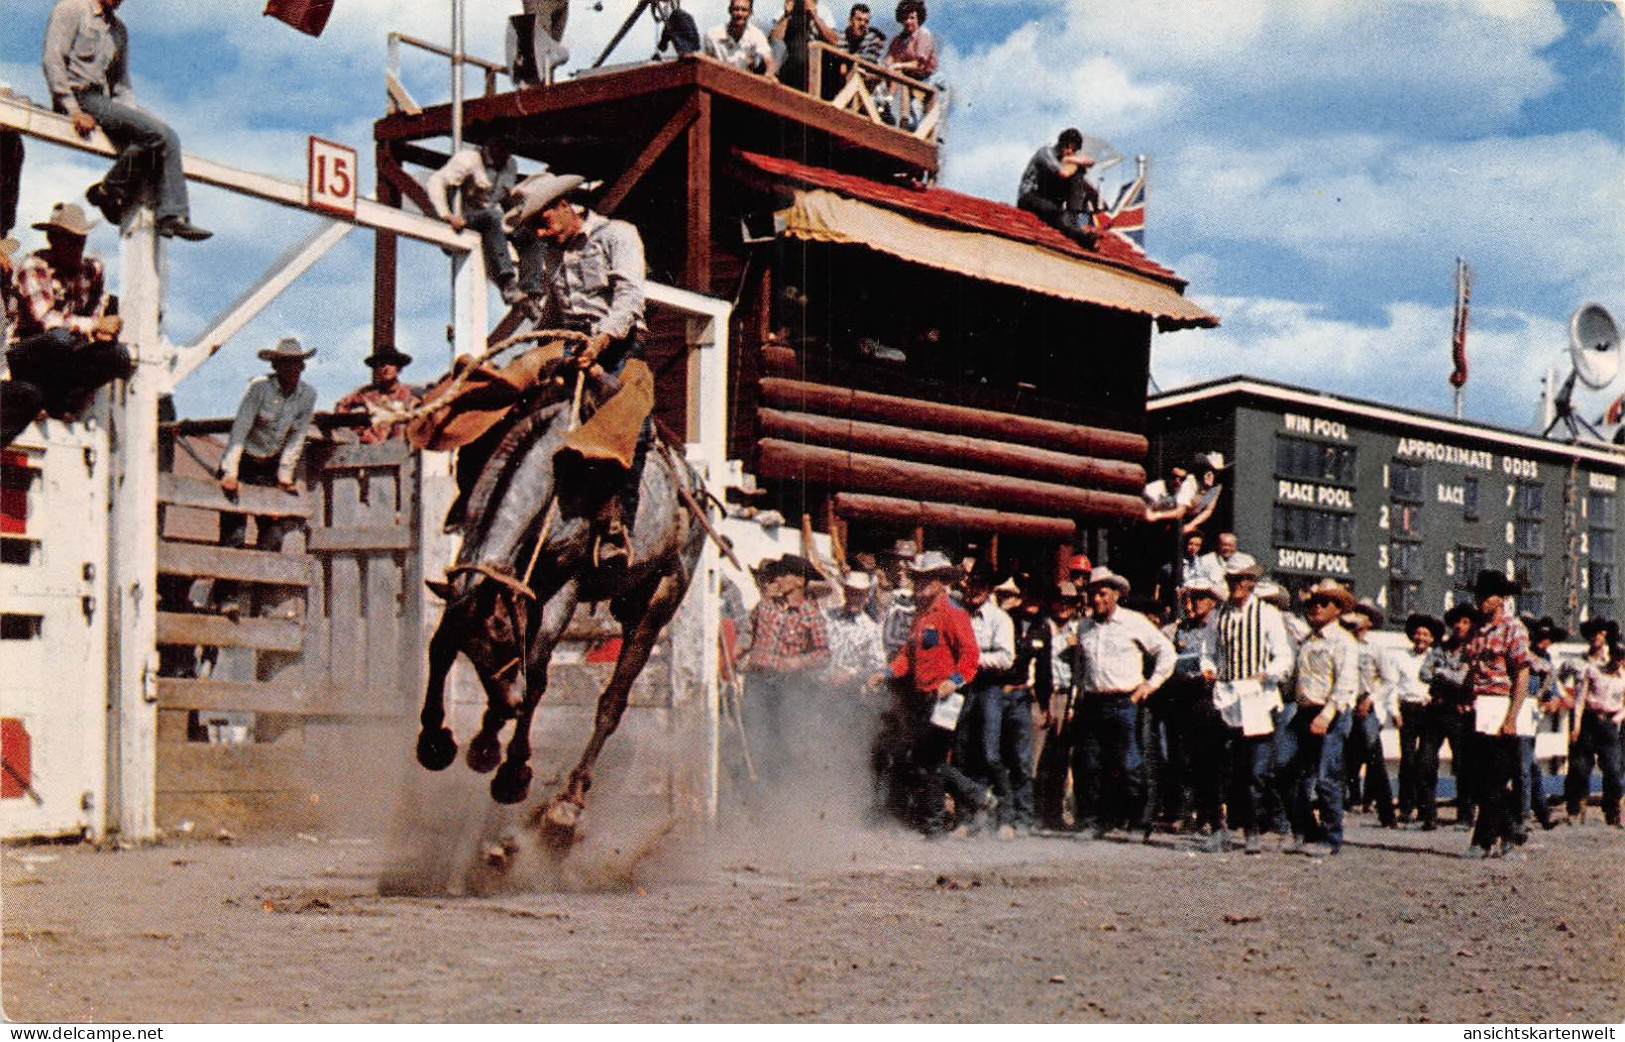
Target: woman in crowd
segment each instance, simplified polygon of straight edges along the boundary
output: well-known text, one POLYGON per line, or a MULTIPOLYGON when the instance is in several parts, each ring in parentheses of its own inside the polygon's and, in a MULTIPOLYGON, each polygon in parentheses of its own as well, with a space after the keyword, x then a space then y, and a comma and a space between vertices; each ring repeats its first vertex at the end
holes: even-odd
POLYGON ((1581 673, 1575 694, 1575 712, 1571 735, 1569 766, 1565 795, 1570 819, 1582 821, 1593 766, 1600 767, 1602 775, 1602 806, 1608 825, 1621 826, 1621 725, 1625 723, 1625 645, 1615 638, 1606 645, 1604 662, 1589 658, 1581 673))

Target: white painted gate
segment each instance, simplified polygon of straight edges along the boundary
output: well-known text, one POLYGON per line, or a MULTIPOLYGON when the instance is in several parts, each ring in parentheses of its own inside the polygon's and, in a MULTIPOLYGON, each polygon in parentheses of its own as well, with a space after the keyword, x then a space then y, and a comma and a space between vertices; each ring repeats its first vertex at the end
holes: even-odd
POLYGON ((0 835, 5 838, 86 835, 100 839, 104 820, 108 755, 106 662, 109 610, 106 600, 109 447, 105 423, 47 421, 27 428, 5 452, 0 477, 5 509, 0 510, 0 747, 0 835))

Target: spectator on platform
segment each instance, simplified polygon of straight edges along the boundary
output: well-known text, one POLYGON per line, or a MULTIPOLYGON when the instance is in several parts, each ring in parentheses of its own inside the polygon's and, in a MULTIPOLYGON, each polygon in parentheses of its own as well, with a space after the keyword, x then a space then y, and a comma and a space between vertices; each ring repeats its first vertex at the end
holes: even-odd
POLYGON ((1393 723, 1399 734, 1399 765, 1398 824, 1409 824, 1416 816, 1426 829, 1436 822, 1434 787, 1437 778, 1439 741, 1434 737, 1435 723, 1429 684, 1421 678, 1423 665, 1443 638, 1445 627, 1441 621, 1425 614, 1413 613, 1405 620, 1405 631, 1410 647, 1391 649, 1381 660, 1381 679, 1385 690, 1384 700, 1393 707, 1393 723))
POLYGON ((1090 822, 1097 839, 1114 827, 1126 827, 1150 835, 1143 772, 1142 716, 1146 702, 1173 672, 1175 653, 1173 646, 1146 616, 1118 604, 1131 591, 1128 580, 1103 566, 1092 570, 1088 585, 1089 613, 1078 625, 1079 658, 1078 692, 1073 715, 1079 723, 1074 764, 1074 782, 1080 822, 1090 822))
POLYGON ((359 441, 365 444, 375 444, 405 436, 405 423, 400 421, 389 422, 386 415, 404 413, 416 407, 420 401, 418 394, 400 379, 400 371, 412 362, 412 358, 391 344, 376 348, 363 362, 372 370, 372 381, 338 400, 334 406, 334 413, 358 412, 374 414, 375 423, 360 429, 359 441))
POLYGON ((811 55, 810 44, 816 40, 832 47, 839 47, 841 38, 833 27, 834 21, 828 9, 814 0, 784 0, 784 10, 768 34, 778 65, 777 77, 787 86, 803 91, 808 90, 811 55))
POLYGON ((1034 213, 1046 222, 1086 245, 1093 246, 1096 237, 1092 216, 1101 206, 1098 191, 1087 179, 1088 170, 1096 161, 1084 151, 1082 133, 1075 128, 1067 128, 1060 133, 1055 144, 1042 147, 1032 156, 1021 177, 1017 202, 1018 208, 1034 213))
POLYGON ((0 239, 0 349, 10 343, 12 330, 17 321, 17 302, 13 282, 15 271, 13 258, 20 248, 19 240, 7 237, 0 239))
POLYGON ((1183 553, 1179 559, 1165 564, 1159 569, 1157 585, 1153 594, 1153 600, 1161 604, 1173 591, 1181 589, 1187 581, 1200 577, 1213 578, 1202 571, 1201 564, 1204 536, 1199 530, 1184 534, 1183 553))
MULTIPOLYGON (((900 0, 894 13, 901 30, 888 45, 883 63, 893 71, 922 83, 928 81, 936 72, 938 61, 934 36, 923 27, 928 12, 924 0, 900 0)), ((910 130, 917 126, 923 114, 923 100, 912 91, 907 91, 907 110, 891 117, 888 121, 898 120, 903 129, 910 130)), ((897 92, 882 96, 881 115, 885 118, 903 105, 892 100, 897 92)))
POLYGON ((1236 533, 1227 531, 1217 534, 1215 551, 1202 555, 1198 563, 1198 568, 1209 578, 1218 578, 1220 582, 1235 562, 1252 563, 1255 558, 1239 550, 1239 540, 1236 533))
POLYGON ((1359 647, 1337 620, 1354 606, 1354 596, 1337 581, 1325 578, 1311 587, 1305 607, 1312 634, 1299 646, 1296 667, 1296 708, 1286 729, 1282 732, 1277 750, 1277 786, 1294 835, 1284 850, 1315 856, 1340 853, 1343 840, 1343 807, 1344 799, 1343 748, 1352 723, 1352 711, 1359 691, 1359 647))
POLYGON ((514 190, 519 181, 517 165, 506 137, 494 136, 483 144, 468 144, 428 178, 426 190, 437 215, 458 232, 470 227, 480 236, 487 274, 500 289, 504 304, 520 304, 525 298, 510 251, 504 221, 504 210, 515 201, 514 190), (460 190, 462 198, 462 214, 453 213, 448 201, 449 191, 460 190))
POLYGON ((522 0, 522 13, 509 19, 506 46, 510 76, 518 87, 543 85, 552 82, 554 70, 569 60, 569 51, 562 42, 568 19, 568 0, 522 0))
POLYGON ((69 422, 79 416, 97 389, 114 379, 128 376, 134 370, 128 351, 116 340, 123 326, 105 289, 103 263, 84 252, 91 225, 78 205, 57 203, 48 219, 32 226, 45 233, 48 245, 23 259, 9 281, 6 397, 0 442, 7 445, 41 414, 69 422))
MULTIPOLYGON (((298 492, 297 475, 316 403, 316 391, 301 379, 306 361, 317 352, 303 349, 298 339, 284 336, 274 348, 258 351, 258 358, 270 362, 273 372, 252 381, 239 406, 219 469, 220 488, 233 501, 244 484, 281 490, 290 495, 298 492)), ((296 522, 274 513, 256 514, 256 549, 280 553, 286 535, 296 522)), ((220 545, 237 549, 246 546, 247 514, 223 511, 220 515, 220 545)), ((214 602, 219 613, 235 619, 243 613, 236 580, 220 580, 214 588, 214 602)))
POLYGON ((768 76, 775 75, 777 66, 768 38, 750 20, 753 9, 752 0, 729 0, 729 17, 727 22, 708 31, 704 39, 704 54, 742 70, 768 76))
POLYGON ((679 57, 700 52, 702 48, 701 35, 693 16, 681 8, 680 0, 661 0, 654 5, 654 18, 663 24, 657 47, 657 56, 669 48, 679 57))
POLYGON ((156 195, 156 225, 159 235, 201 241, 213 233, 191 224, 182 150, 178 136, 169 126, 135 104, 130 86, 127 28, 114 12, 123 0, 58 0, 48 20, 43 47, 44 76, 56 111, 69 116, 76 134, 87 139, 100 128, 119 150, 107 175, 85 191, 86 199, 117 225, 151 186, 156 195))
POLYGON ((1360 687, 1354 710, 1354 721, 1345 748, 1345 775, 1348 786, 1348 805, 1366 811, 1375 807, 1381 825, 1386 828, 1396 828, 1394 802, 1381 739, 1382 730, 1393 714, 1388 700, 1392 693, 1382 677, 1382 651, 1370 637, 1372 630, 1380 628, 1383 618, 1382 610, 1368 599, 1362 599, 1339 621, 1354 637, 1360 649, 1360 687))
POLYGON ((871 24, 872 15, 871 8, 865 3, 854 3, 850 10, 848 23, 842 35, 840 45, 847 53, 877 64, 883 60, 887 36, 871 24))
POLYGON ((1145 520, 1149 523, 1171 520, 1180 522, 1197 498, 1199 491, 1197 480, 1191 473, 1188 462, 1182 460, 1168 465, 1165 475, 1147 484, 1142 491, 1142 497, 1146 505, 1145 520))

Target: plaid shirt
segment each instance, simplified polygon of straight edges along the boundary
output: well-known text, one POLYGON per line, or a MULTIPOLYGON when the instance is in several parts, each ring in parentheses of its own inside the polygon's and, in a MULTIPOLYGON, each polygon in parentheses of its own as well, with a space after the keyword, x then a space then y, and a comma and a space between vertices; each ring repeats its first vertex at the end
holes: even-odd
POLYGON ((1533 661, 1526 629, 1522 622, 1503 610, 1497 617, 1483 624, 1465 646, 1464 661, 1468 667, 1466 686, 1473 696, 1510 696, 1512 692, 1512 676, 1518 669, 1530 667, 1533 661))
POLYGON ((104 271, 100 260, 85 256, 78 272, 64 280, 49 264, 48 251, 42 250, 32 254, 17 267, 13 281, 17 302, 17 315, 12 337, 15 341, 61 327, 89 336, 104 303, 104 271))
MULTIPOLYGON (((829 647, 823 615, 817 605, 810 599, 792 607, 763 598, 752 611, 749 667, 752 672, 790 672, 785 667, 786 660, 792 657, 827 652, 829 647)), ((821 660, 811 666, 822 666, 821 660)))
MULTIPOLYGON (((410 410, 420 404, 420 398, 412 388, 403 383, 398 383, 393 391, 385 391, 370 383, 338 400, 333 407, 334 412, 368 412, 370 407, 383 407, 399 411, 410 410)), ((366 444, 374 444, 405 436, 405 423, 396 423, 386 426, 372 426, 359 429, 359 442, 366 444)))

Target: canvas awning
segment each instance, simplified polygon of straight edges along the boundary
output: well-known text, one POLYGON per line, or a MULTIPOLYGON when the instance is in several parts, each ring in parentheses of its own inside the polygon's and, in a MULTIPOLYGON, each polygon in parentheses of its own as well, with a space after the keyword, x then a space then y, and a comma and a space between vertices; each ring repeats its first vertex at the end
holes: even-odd
POLYGON ((821 189, 797 190, 792 205, 780 214, 785 223, 784 234, 802 240, 864 246, 908 261, 975 278, 1066 299, 1151 316, 1161 331, 1218 326, 1218 319, 1168 285, 1118 268, 1096 264, 1037 246, 986 233, 938 226, 892 210, 821 189))

